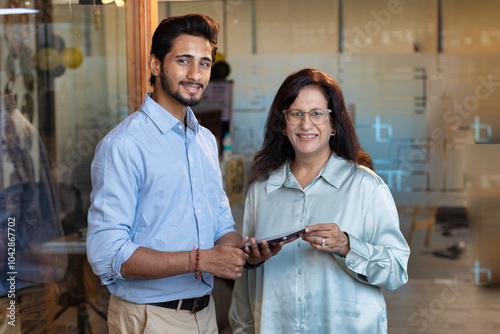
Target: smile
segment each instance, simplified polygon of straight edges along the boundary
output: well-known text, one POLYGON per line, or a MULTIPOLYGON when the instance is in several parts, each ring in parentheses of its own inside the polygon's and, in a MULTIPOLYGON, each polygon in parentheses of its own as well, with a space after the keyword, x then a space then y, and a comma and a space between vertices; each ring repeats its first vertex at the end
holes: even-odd
POLYGON ((310 138, 314 138, 318 136, 316 135, 297 135, 302 138, 307 138, 305 139, 310 138))
POLYGON ((202 89, 203 85, 201 84, 194 83, 190 82, 181 82, 180 84, 187 90, 191 93, 195 93, 202 89))

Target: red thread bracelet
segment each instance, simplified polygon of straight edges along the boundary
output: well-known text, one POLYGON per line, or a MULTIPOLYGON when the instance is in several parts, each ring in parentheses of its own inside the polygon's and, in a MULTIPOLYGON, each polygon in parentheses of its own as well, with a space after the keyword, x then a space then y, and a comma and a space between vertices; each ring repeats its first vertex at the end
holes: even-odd
POLYGON ((195 275, 196 279, 200 279, 200 271, 199 267, 200 255, 200 251, 199 247, 196 251, 196 258, 195 275))
POLYGON ((193 248, 190 252, 190 272, 195 272, 196 266, 195 253, 194 255, 195 249, 196 249, 194 245, 193 248))

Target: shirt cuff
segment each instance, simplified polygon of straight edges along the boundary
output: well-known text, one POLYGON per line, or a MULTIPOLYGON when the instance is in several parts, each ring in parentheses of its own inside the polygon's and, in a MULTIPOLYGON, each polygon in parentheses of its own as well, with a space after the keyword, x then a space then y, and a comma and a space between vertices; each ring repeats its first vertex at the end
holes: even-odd
POLYGON ((347 268, 356 273, 359 279, 366 281, 367 268, 369 261, 369 253, 370 255, 369 245, 355 237, 351 234, 349 234, 350 244, 350 250, 344 259, 340 255, 336 254, 336 256, 339 260, 343 260, 347 268))
POLYGON ((124 279, 121 275, 121 265, 129 259, 132 255, 139 247, 140 246, 131 242, 126 243, 128 244, 123 245, 113 261, 112 267, 115 275, 114 278, 109 278, 113 280, 112 281, 107 283, 109 284, 116 280, 117 279, 124 279))

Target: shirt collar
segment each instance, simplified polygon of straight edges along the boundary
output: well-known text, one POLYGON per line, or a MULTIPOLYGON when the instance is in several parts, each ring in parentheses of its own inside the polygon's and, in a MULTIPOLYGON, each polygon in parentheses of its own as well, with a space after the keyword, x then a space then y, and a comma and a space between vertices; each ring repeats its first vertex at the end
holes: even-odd
MULTIPOLYGON (((179 124, 179 120, 162 107, 155 101, 151 97, 151 92, 146 93, 146 94, 140 109, 145 113, 148 117, 156 126, 162 134, 166 133, 171 129, 179 124)), ((187 107, 186 117, 186 121, 187 127, 196 132, 198 132, 198 126, 199 124, 193 112, 190 107, 187 107)))
POLYGON ((336 188, 340 188, 342 184, 345 180, 347 178, 350 167, 352 167, 352 163, 344 159, 333 153, 325 166, 320 173, 323 179, 336 188))
POLYGON ((290 162, 288 161, 287 161, 280 167, 270 175, 267 181, 266 187, 266 191, 268 194, 282 187, 287 179, 287 175, 289 170, 289 166, 290 162))
MULTIPOLYGON (((319 177, 321 177, 335 188, 340 188, 342 184, 348 176, 348 171, 351 163, 333 153, 324 167, 319 173, 319 177)), ((284 186, 289 186, 290 182, 288 179, 290 161, 288 161, 270 175, 267 181, 266 188, 266 192, 270 193, 284 186)))
POLYGON ((188 107, 187 110, 186 117, 186 121, 187 127, 194 131, 194 132, 198 132, 198 130, 199 124, 196 118, 194 113, 190 107, 188 107))

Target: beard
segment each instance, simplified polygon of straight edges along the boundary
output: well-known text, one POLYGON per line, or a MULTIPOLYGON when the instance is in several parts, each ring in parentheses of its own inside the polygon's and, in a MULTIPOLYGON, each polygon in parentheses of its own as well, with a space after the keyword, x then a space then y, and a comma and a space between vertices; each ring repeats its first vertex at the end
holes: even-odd
POLYGON ((191 94, 187 97, 182 96, 179 89, 175 90, 176 87, 173 87, 174 84, 170 81, 168 79, 163 69, 160 76, 161 85, 164 92, 183 105, 189 107, 196 106, 200 102, 202 98, 204 93, 203 86, 201 83, 192 82, 188 81, 183 81, 179 82, 179 85, 198 85, 202 89, 202 93, 200 97, 197 97, 191 94))

